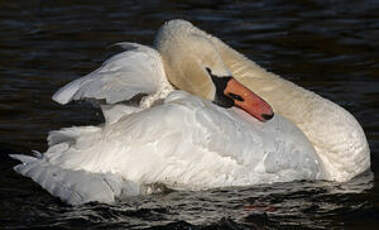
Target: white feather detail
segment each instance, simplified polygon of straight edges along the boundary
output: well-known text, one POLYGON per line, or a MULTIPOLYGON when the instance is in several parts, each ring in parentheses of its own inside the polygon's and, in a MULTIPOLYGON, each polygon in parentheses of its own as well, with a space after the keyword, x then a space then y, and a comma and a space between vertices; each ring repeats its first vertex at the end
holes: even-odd
POLYGON ((129 50, 127 50, 112 57, 104 62, 102 66, 85 76, 71 82, 60 89, 53 95, 53 100, 61 104, 66 104, 73 100, 80 100, 89 98, 100 99, 105 99, 107 104, 114 104, 119 102, 126 101, 139 94, 144 94, 151 95, 155 93, 160 89, 160 79, 166 79, 160 55, 156 50, 145 46, 133 43, 119 43, 118 45, 129 50))

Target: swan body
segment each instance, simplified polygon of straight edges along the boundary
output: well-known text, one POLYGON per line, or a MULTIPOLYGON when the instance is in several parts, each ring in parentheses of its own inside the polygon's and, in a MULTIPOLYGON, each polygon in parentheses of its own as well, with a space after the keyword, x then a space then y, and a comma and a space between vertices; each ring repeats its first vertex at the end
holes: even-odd
MULTIPOLYGON (((195 27, 191 23, 181 20, 174 20, 167 23, 159 30, 155 43, 155 49, 132 43, 118 44, 127 50, 109 59, 97 70, 64 86, 52 98, 63 105, 73 100, 91 98, 100 99, 106 123, 100 126, 74 127, 50 132, 48 139, 49 149, 43 154, 38 153, 35 157, 22 155, 11 155, 24 163, 16 166, 15 170, 23 175, 31 178, 52 194, 71 204, 78 204, 94 201, 110 203, 121 197, 152 192, 150 185, 163 184, 170 188, 197 190, 218 187, 248 185, 305 179, 309 180, 322 179, 338 181, 346 181, 368 169, 370 165, 370 153, 363 130, 351 114, 334 103, 266 71, 216 38, 195 27), (231 95, 237 107, 224 108, 211 102, 222 97, 216 81, 224 80, 226 76, 232 76, 263 99, 249 94, 259 108, 250 109, 238 104, 245 101, 235 95, 231 95), (127 102, 138 96, 142 97, 138 106, 134 106, 127 102), (276 116, 266 116, 271 111, 266 102, 273 107, 276 116)), ((230 98, 220 98, 227 102, 230 98)), ((230 86, 226 84, 224 92, 230 86)))
POLYGON ((311 180, 324 178, 322 164, 312 145, 298 128, 286 119, 278 115, 267 123, 261 123, 238 109, 225 110, 210 102, 182 91, 174 91, 169 94, 163 104, 142 110, 120 118, 117 122, 100 127, 74 127, 51 132, 48 138, 49 150, 38 159, 32 158, 37 167, 27 161, 26 165, 16 166, 16 171, 33 179, 55 195, 66 186, 63 199, 72 204, 88 202, 94 199, 109 203, 119 196, 122 190, 123 195, 146 194, 143 188, 150 184, 161 183, 170 188, 197 190, 217 187, 246 185, 303 179, 311 180), (49 183, 53 174, 45 172, 47 168, 56 174, 59 168, 76 180, 72 183, 68 176, 63 177, 61 183, 49 183), (87 179, 95 176, 96 186, 87 186, 87 179), (66 195, 71 189, 80 195, 72 196, 66 195), (123 188, 107 188, 113 183, 123 188), (99 194, 104 194, 108 196, 99 200, 99 194), (104 175, 100 180, 96 177, 104 175), (85 172, 92 172, 90 176, 85 172))

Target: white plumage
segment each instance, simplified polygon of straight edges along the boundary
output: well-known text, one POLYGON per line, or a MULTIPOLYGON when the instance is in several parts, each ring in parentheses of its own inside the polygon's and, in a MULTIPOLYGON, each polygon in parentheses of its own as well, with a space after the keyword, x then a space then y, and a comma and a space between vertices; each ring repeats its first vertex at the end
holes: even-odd
POLYGON ((110 202, 121 194, 121 186, 123 194, 134 195, 142 191, 144 186, 155 183, 162 183, 171 188, 196 190, 216 187, 246 185, 303 179, 317 179, 324 178, 321 163, 312 146, 300 130, 287 120, 278 115, 271 121, 264 124, 250 117, 238 109, 225 110, 208 101, 188 94, 182 91, 174 91, 166 99, 164 104, 140 111, 123 117, 115 123, 101 127, 74 127, 51 132, 48 138, 50 149, 39 158, 14 156, 25 163, 14 168, 21 174, 30 177, 51 193, 72 204, 87 202, 91 200, 110 202))
POLYGON ((138 94, 154 94, 159 90, 160 84, 160 79, 166 78, 161 60, 158 52, 148 47, 132 43, 119 43, 118 45, 126 49, 126 51, 116 55, 105 61, 101 67, 91 73, 68 84, 57 91, 53 96, 53 100, 61 104, 65 104, 73 100, 80 100, 89 98, 100 99, 104 99, 107 104, 113 104, 131 99, 134 96, 138 94))
MULTIPOLYGON (((341 140, 353 148, 351 153, 340 153, 337 149, 325 150, 320 146, 315 146, 318 140, 309 139, 306 121, 296 124, 297 120, 278 103, 280 109, 273 119, 265 123, 260 122, 243 111, 234 107, 227 109, 220 107, 205 99, 174 89, 167 80, 174 69, 184 65, 189 64, 175 75, 175 82, 182 80, 188 85, 192 80, 188 77, 204 72, 205 67, 213 68, 222 73, 228 73, 230 68, 236 72, 232 67, 216 61, 210 62, 206 59, 193 60, 194 56, 183 58, 183 63, 174 62, 162 54, 168 52, 162 45, 167 46, 176 29, 193 32, 199 30, 189 23, 181 20, 168 22, 161 30, 157 44, 161 52, 149 47, 131 43, 121 43, 123 47, 129 49, 109 59, 97 70, 64 86, 52 97, 55 101, 65 104, 71 101, 89 98, 99 99, 106 103, 101 106, 107 122, 101 126, 73 127, 50 132, 48 139, 49 149, 43 154, 38 154, 34 157, 22 155, 11 155, 24 163, 16 166, 15 170, 23 175, 31 178, 52 194, 71 204, 78 204, 94 201, 110 203, 121 197, 152 192, 149 186, 158 183, 174 189, 185 189, 196 190, 227 186, 248 185, 305 179, 309 180, 322 179, 345 181, 368 169, 370 164, 370 158, 366 140, 360 126, 355 129, 357 123, 347 124, 347 127, 352 127, 351 139, 341 140), (140 94, 146 95, 137 107, 123 103, 140 94), (347 160, 351 163, 358 163, 353 170, 345 169, 343 162, 347 160), (327 156, 335 152, 349 156, 339 162, 335 155, 327 156), (358 138, 361 147, 354 153, 354 144, 358 138), (338 167, 329 167, 333 160, 337 161, 338 167), (175 68, 166 63, 176 63, 175 68), (166 32, 170 39, 164 40, 166 32), (180 78, 183 73, 187 78, 180 78), (342 173, 333 171, 341 169, 342 173), (332 176, 341 174, 343 177, 332 176)), ((221 55, 217 59, 228 62, 221 51, 217 51, 217 45, 212 46, 204 50, 216 50, 213 55, 221 55)), ((278 82, 273 81, 272 86, 260 87, 266 92, 278 86, 278 82)), ((212 93, 209 83, 200 86, 212 93)), ((317 136, 321 139, 329 138, 331 142, 336 142, 333 137, 317 136)), ((267 97, 269 103, 275 104, 274 97, 267 97)), ((261 69, 250 71, 255 77, 261 69)), ((178 41, 185 43, 182 32, 178 41)), ((293 88, 297 92, 308 90, 293 88)), ((327 130, 319 135, 329 135, 327 130)), ((346 112, 349 119, 354 119, 351 115, 346 112)), ((336 126, 345 126, 343 122, 336 126)))

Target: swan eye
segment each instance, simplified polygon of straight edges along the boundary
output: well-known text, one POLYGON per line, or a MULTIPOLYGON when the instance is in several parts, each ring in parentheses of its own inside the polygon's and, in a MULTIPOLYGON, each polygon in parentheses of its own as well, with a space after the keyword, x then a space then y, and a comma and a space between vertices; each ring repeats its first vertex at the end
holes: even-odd
POLYGON ((243 102, 244 100, 241 96, 231 93, 229 93, 228 96, 233 99, 239 101, 243 102))

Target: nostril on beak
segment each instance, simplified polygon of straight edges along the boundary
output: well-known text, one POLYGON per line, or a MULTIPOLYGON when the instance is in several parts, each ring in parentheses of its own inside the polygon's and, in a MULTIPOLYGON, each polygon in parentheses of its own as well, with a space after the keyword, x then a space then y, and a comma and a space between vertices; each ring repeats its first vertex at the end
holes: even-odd
POLYGON ((271 114, 263 114, 261 115, 266 121, 271 119, 272 117, 273 119, 274 113, 271 114))

